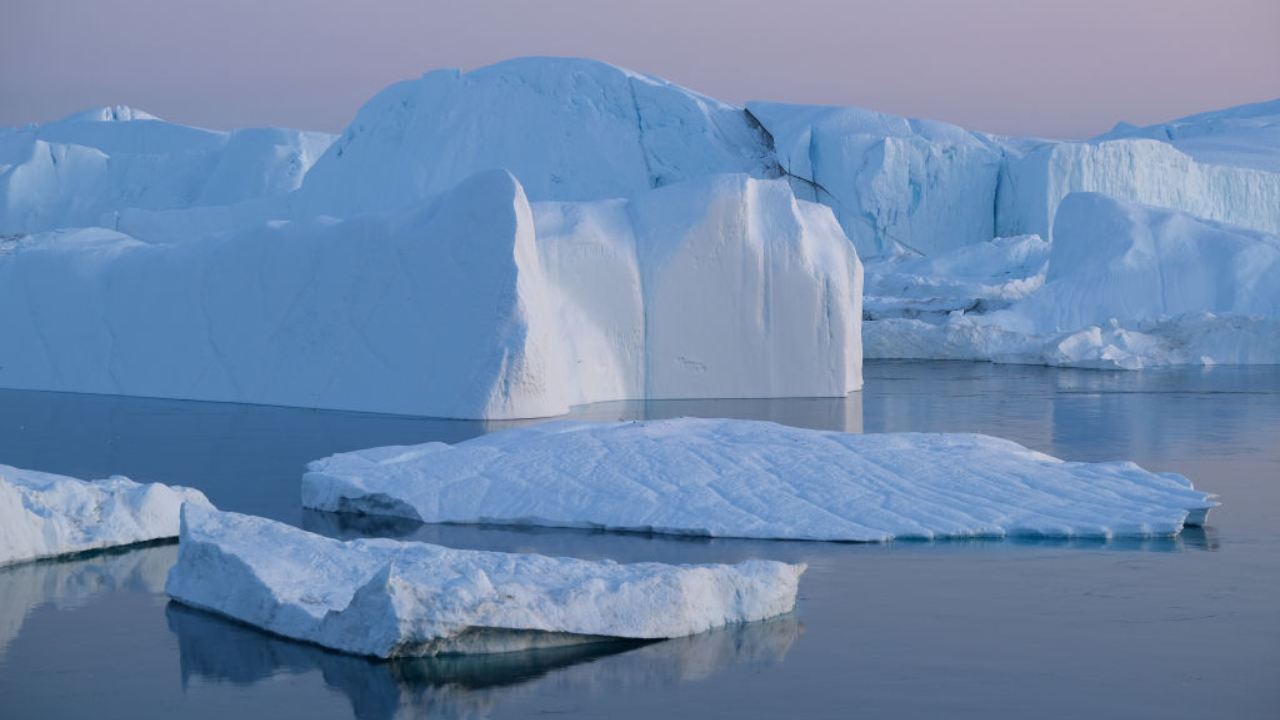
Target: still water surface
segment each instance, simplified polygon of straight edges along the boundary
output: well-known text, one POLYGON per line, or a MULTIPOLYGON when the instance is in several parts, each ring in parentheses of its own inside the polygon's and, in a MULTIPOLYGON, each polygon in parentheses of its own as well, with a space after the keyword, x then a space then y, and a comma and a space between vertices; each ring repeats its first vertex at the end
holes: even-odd
POLYGON ((444 717, 809 718, 898 717, 1280 718, 1280 367, 1114 373, 961 363, 874 363, 867 366, 865 391, 844 399, 629 402, 586 406, 576 414, 589 419, 654 418, 686 415, 761 418, 799 426, 854 431, 973 431, 1000 435, 1067 460, 1133 459, 1150 469, 1179 471, 1224 499, 1206 529, 1171 540, 1113 542, 957 542, 872 545, 683 539, 573 531, 434 526, 305 512, 298 507, 298 484, 304 462, 336 452, 377 445, 459 440, 510 425, 235 405, 0 390, 0 463, 80 476, 122 475, 199 487, 223 509, 259 514, 334 536, 377 535, 427 540, 452 546, 616 559, 706 562, 762 557, 809 562, 796 614, 782 619, 653 644, 611 644, 483 657, 378 664, 296 644, 168 602, 161 589, 177 549, 173 544, 0 570, 0 718, 444 717))

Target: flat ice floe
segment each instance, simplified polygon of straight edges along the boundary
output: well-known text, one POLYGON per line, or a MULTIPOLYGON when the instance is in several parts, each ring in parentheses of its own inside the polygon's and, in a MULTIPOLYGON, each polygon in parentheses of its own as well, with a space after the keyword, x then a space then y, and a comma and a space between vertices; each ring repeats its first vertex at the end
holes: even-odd
POLYGON ((84 481, 69 477, 0 465, 0 566, 37 559, 131 544, 178 536, 179 510, 183 503, 208 506, 208 500, 197 490, 154 483, 141 484, 119 476, 93 481, 84 481))
POLYGON ((1201 524, 1216 502, 1178 474, 1149 472, 1130 462, 1086 463, 1066 462, 1001 439, 975 434, 848 434, 797 429, 765 421, 686 419, 601 424, 563 421, 495 433, 450 446, 442 443, 373 449, 337 455, 311 463, 303 481, 303 505, 320 510, 398 515, 430 522, 559 526, 729 537, 845 541, 1019 536, 1090 537, 1175 535, 1186 525, 1201 524))
POLYGON ((265 519, 189 505, 183 509, 179 555, 165 590, 183 603, 223 614, 277 634, 358 655, 385 657, 509 651, 614 638, 659 639, 690 635, 731 623, 762 620, 792 611, 803 566, 757 559, 733 565, 622 564, 535 555, 452 549, 429 544, 376 539, 341 542, 265 519))

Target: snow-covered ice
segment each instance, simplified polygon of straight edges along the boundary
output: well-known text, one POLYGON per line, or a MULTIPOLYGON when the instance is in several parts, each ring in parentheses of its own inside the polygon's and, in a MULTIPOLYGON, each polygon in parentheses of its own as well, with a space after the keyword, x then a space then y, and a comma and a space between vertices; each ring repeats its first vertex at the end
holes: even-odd
POLYGON ((179 533, 179 508, 186 502, 194 506, 209 506, 206 497, 197 490, 155 483, 141 484, 120 476, 91 481, 0 465, 0 566, 43 558, 77 553, 173 537, 179 533))
POLYGON ((529 205, 520 182, 504 171, 487 171, 414 208, 397 213, 272 223, 175 242, 145 242, 103 227, 5 239, 0 249, 0 386, 240 402, 468 418, 520 418, 564 414, 572 404, 628 398, 842 396, 861 387, 861 264, 827 207, 796 200, 785 182, 731 174, 696 179, 641 194, 632 200, 529 205))
POLYGON ((1090 537, 1175 535, 1187 524, 1200 524, 1215 502, 1178 474, 1149 472, 1130 462, 1068 463, 999 438, 970 434, 849 434, 798 429, 762 421, 685 419, 646 422, 594 423, 563 421, 498 432, 450 446, 442 443, 373 449, 336 455, 311 463, 303 480, 303 506, 321 510, 396 515, 429 522, 540 525, 727 537, 849 541, 1017 536, 1090 537))
POLYGON ((623 564, 534 555, 451 549, 436 545, 376 539, 340 541, 313 534, 271 520, 188 505, 183 508, 179 555, 165 588, 170 595, 185 604, 211 610, 280 635, 355 654, 379 657, 416 656, 455 652, 498 652, 615 638, 658 639, 690 635, 732 623, 757 621, 791 612, 804 566, 756 559, 733 565, 623 564))

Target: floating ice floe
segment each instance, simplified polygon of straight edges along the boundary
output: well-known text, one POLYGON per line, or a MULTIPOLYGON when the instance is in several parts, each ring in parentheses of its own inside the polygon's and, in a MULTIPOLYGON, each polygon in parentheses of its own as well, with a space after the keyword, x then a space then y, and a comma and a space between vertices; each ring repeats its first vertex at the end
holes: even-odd
POLYGON ((763 620, 792 611, 803 566, 757 560, 730 565, 623 564, 534 555, 451 549, 436 545, 385 540, 334 540, 265 519, 189 505, 184 508, 178 560, 169 577, 165 591, 183 603, 216 612, 284 636, 359 655, 382 657, 509 651, 594 641, 609 638, 658 639, 690 635, 731 623, 763 620))
POLYGON ((71 554, 178 536, 180 508, 184 502, 196 506, 209 506, 208 500, 198 490, 155 483, 141 484, 119 476, 93 481, 84 481, 69 477, 0 465, 0 565, 71 554))
POLYGON ((765 421, 687 419, 603 424, 563 421, 494 433, 451 446, 440 443, 343 453, 311 463, 303 480, 303 505, 320 510, 397 515, 429 522, 534 525, 745 538, 848 541, 1016 536, 1089 537, 1175 535, 1187 524, 1202 524, 1215 501, 1178 474, 1149 472, 1130 462, 1090 463, 1065 462, 1002 439, 972 434, 847 434, 790 428, 765 421))

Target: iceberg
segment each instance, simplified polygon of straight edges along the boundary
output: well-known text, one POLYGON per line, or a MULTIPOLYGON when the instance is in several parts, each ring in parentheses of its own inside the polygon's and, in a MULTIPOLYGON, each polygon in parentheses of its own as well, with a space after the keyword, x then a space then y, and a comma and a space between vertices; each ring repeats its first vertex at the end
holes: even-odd
POLYGON ((449 189, 472 174, 495 167, 506 168, 519 178, 531 200, 595 200, 625 197, 687 179, 720 173, 746 173, 760 178, 779 175, 763 133, 742 110, 692 92, 664 80, 591 60, 558 58, 520 58, 464 73, 448 68, 388 87, 363 106, 349 127, 308 173, 300 192, 308 212, 341 216, 400 208, 449 189))
POLYGON ((141 484, 120 476, 91 481, 0 465, 0 566, 174 537, 178 535, 179 511, 183 504, 209 507, 208 500, 198 490, 155 483, 141 484))
POLYGON ((936 121, 908 119, 851 107, 821 107, 752 102, 746 108, 770 134, 777 160, 800 197, 831 205, 845 231, 864 258, 910 251, 927 255, 965 245, 989 240, 995 235, 994 204, 1003 156, 1001 150, 964 129, 936 121))
POLYGON ((1075 192, 1099 192, 1123 201, 1155 206, 1267 233, 1280 233, 1280 174, 1252 168, 1200 163, 1171 144, 1149 139, 1119 139, 1080 143, 1053 143, 1042 145, 1020 157, 1010 157, 1005 164, 997 198, 996 233, 1003 236, 1036 234, 1051 240, 1056 232, 1056 216, 1062 199, 1075 192))
MULTIPOLYGON (((1055 221, 1056 237, 1035 290, 1004 307, 941 307, 949 313, 885 315, 863 325, 867 358, 936 358, 982 360, 1110 369, 1134 369, 1175 365, 1280 364, 1280 237, 1164 209, 1129 203, 1098 193, 1074 193, 1064 198, 1055 221)), ((894 304, 868 299, 869 308, 894 304)), ((1009 265, 995 257, 989 268, 1009 265)), ((872 285, 883 275, 875 271, 872 285)), ((896 299, 899 308, 907 299, 896 299)))
POLYGON ((1192 115, 1168 122, 1143 127, 1121 122, 1111 131, 1095 138, 1095 141, 1134 138, 1145 138, 1163 141, 1172 145, 1201 163, 1247 167, 1280 173, 1280 100, 1272 100, 1192 115))
POLYGON ((668 186, 625 201, 530 204, 519 181, 505 171, 487 171, 428 201, 402 212, 265 224, 173 242, 145 242, 114 230, 94 227, 0 240, 0 386, 484 419, 540 417, 566 413, 571 405, 602 400, 685 397, 842 396, 861 387, 861 264, 827 207, 797 200, 784 181, 723 174, 668 186))
POLYGON ((334 139, 329 134, 281 129, 251 129, 223 132, 190 127, 164 121, 139 110, 118 106, 80 113, 51 123, 14 129, 0 134, 0 234, 27 234, 68 227, 113 226, 115 213, 132 209, 160 210, 231 204, 259 198, 284 196, 300 186, 305 175, 334 139))
POLYGON ((394 515, 435 523, 476 523, 570 527, 722 537, 841 541, 870 541, 1017 536, 1092 537, 1177 535, 1186 524, 1202 524, 1215 502, 1178 474, 1149 472, 1130 462, 1068 463, 1002 439, 972 434, 848 434, 797 429, 763 421, 684 419, 645 422, 593 423, 562 421, 498 432, 459 443, 379 448, 336 455, 310 463, 303 479, 303 506, 319 510, 394 515))
POLYGON ((623 564, 534 555, 451 549, 436 545, 380 540, 336 541, 266 519, 188 505, 183 508, 179 555, 165 588, 170 596, 187 605, 213 611, 283 636, 354 654, 385 658, 453 653, 502 652, 596 641, 608 638, 659 639, 696 634, 725 624, 763 620, 792 611, 803 566, 755 559, 734 565, 623 564))

